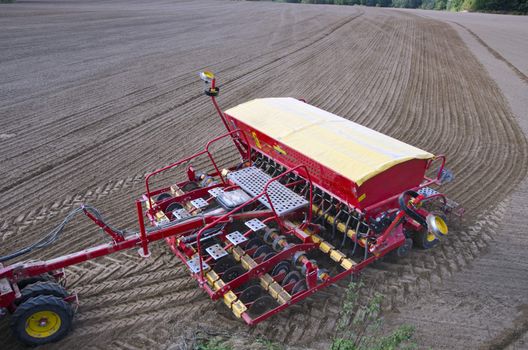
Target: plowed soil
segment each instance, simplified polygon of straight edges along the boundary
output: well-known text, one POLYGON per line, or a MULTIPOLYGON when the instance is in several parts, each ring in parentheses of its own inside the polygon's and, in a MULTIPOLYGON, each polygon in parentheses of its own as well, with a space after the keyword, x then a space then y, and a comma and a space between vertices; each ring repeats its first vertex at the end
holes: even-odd
MULTIPOLYGON (((434 153, 448 155, 449 165, 458 178, 444 190, 467 209, 464 219, 453 223, 450 237, 434 251, 413 251, 410 257, 395 263, 379 263, 364 272, 368 291, 383 293, 388 319, 395 324, 446 314, 435 326, 440 334, 449 334, 453 327, 468 335, 454 340, 428 333, 427 327, 417 328, 420 346, 459 348, 507 346, 526 339, 526 309, 528 290, 528 269, 521 250, 512 257, 508 245, 527 246, 519 228, 526 226, 526 206, 513 206, 526 198, 526 191, 513 192, 525 177, 528 167, 526 138, 498 84, 452 24, 408 12, 358 7, 288 5, 265 2, 213 1, 22 1, 0 7, 0 162, 0 196, 0 255, 32 242, 60 221, 68 211, 84 202, 100 208, 113 225, 136 228, 133 200, 143 191, 144 174, 202 148, 206 141, 223 129, 203 91, 196 73, 207 68, 217 72, 222 92, 219 101, 226 108, 253 98, 291 95, 434 153), (478 306, 484 309, 476 315, 497 321, 494 329, 475 331, 474 309, 478 306), (452 304, 452 296, 474 292, 479 305, 452 304), (499 294, 503 309, 479 297, 486 290, 499 294), (489 281, 508 281, 503 293, 496 287, 486 289, 489 281), (496 264, 509 259, 518 264, 514 274, 506 275, 508 264, 496 264), (479 265, 490 274, 478 279, 472 269, 479 265), (435 303, 426 303, 428 295, 434 295, 435 303)), ((79 294, 80 304, 73 332, 64 340, 47 348, 186 348, 198 328, 255 338, 261 336, 289 346, 316 349, 325 346, 332 335, 345 284, 331 287, 250 330, 220 305, 211 302, 162 244, 157 244, 150 259, 141 259, 133 250, 68 268, 69 286, 79 294)), ((79 220, 67 230, 59 243, 30 257, 50 258, 101 242, 104 238, 88 220, 79 220)), ((0 342, 8 348, 18 347, 5 320, 0 322, 0 342)))

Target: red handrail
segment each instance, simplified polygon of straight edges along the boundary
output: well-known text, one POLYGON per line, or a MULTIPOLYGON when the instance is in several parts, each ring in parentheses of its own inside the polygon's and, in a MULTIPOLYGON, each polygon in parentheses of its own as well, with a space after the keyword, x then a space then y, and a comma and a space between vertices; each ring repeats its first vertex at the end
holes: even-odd
MULTIPOLYGON (((152 210, 153 206, 151 196, 149 181, 151 177, 165 171, 180 165, 204 154, 208 154, 210 160, 214 167, 216 172, 219 174, 222 181, 225 185, 225 181, 219 170, 217 165, 209 151, 209 147, 214 143, 226 137, 231 136, 236 133, 241 133, 243 136, 246 142, 248 142, 246 135, 239 129, 237 129, 217 137, 209 141, 206 145, 205 149, 186 158, 180 160, 172 164, 166 166, 153 172, 148 174, 145 179, 146 193, 149 203, 149 210, 152 210)), ((247 160, 250 160, 250 148, 248 148, 246 152, 247 160)))

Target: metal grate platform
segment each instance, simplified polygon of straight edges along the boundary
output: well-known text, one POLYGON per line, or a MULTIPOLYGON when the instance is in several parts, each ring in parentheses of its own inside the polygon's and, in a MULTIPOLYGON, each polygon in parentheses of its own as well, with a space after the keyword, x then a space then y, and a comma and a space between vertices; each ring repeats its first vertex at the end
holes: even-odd
MULTIPOLYGON (((278 215, 283 215, 309 205, 309 202, 305 199, 277 181, 273 181, 268 187, 268 194, 275 209, 278 215)), ((255 167, 249 167, 227 174, 228 179, 236 184, 249 194, 255 197, 262 192, 266 184, 271 178, 270 176, 259 169, 255 167)), ((265 195, 257 199, 268 208, 271 209, 271 205, 265 195)))
MULTIPOLYGON (((426 197, 426 198, 435 195, 439 194, 439 192, 429 187, 423 187, 417 191, 417 193, 426 197)), ((448 208, 452 210, 452 209, 456 208, 460 205, 459 204, 453 200, 449 199, 451 198, 446 198, 446 204, 448 208)))

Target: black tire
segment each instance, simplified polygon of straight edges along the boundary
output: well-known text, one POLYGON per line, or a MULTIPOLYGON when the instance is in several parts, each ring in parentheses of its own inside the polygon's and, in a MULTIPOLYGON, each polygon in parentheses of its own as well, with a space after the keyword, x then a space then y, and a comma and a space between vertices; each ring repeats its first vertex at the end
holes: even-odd
POLYGON ((185 192, 189 192, 199 188, 200 186, 195 182, 188 182, 187 184, 183 185, 181 189, 185 192))
POLYGON ((56 280, 51 274, 47 273, 36 276, 25 278, 17 282, 17 284, 20 290, 31 284, 33 284, 39 282, 56 282, 56 280))
POLYGON ((165 212, 166 214, 170 213, 171 215, 173 211, 177 209, 182 209, 183 207, 180 203, 174 202, 173 202, 166 207, 165 212))
POLYGON ((291 270, 291 265, 289 261, 285 260, 284 260, 280 262, 273 268, 271 274, 273 277, 277 276, 282 273, 284 273, 286 276, 291 270))
POLYGON ((36 282, 36 283, 28 285, 21 290, 21 297, 15 300, 15 304, 19 305, 30 299, 41 295, 45 295, 54 296, 60 299, 64 299, 69 295, 65 288, 59 284, 55 282, 36 282))
POLYGON ((71 328, 74 313, 70 304, 59 298, 49 295, 41 295, 30 299, 18 306, 11 318, 11 327, 16 338, 23 343, 30 346, 36 346, 58 341, 66 336, 71 328), (41 322, 50 323, 42 326, 36 318, 40 318, 41 322), (45 318, 46 315, 51 317, 45 318))
POLYGON ((294 295, 298 293, 306 291, 307 289, 306 281, 304 280, 299 280, 294 286, 291 294, 294 295))
POLYGON ((257 238, 250 239, 247 243, 244 248, 246 251, 249 250, 259 247, 265 244, 262 239, 261 239, 257 237, 257 238))
POLYGON ((276 306, 276 301, 272 297, 268 295, 264 295, 254 301, 252 305, 248 308, 248 313, 253 317, 261 315, 268 311, 272 309, 276 306))
POLYGON ((275 252, 271 252, 266 255, 264 257, 263 261, 266 261, 270 259, 277 254, 275 252))
POLYGON ((213 268, 213 270, 217 273, 222 273, 226 271, 228 269, 236 265, 237 263, 235 259, 232 256, 228 255, 224 257, 223 257, 217 261, 216 262, 213 268))
POLYGON ((242 303, 246 304, 254 301, 262 295, 264 291, 260 285, 252 285, 247 288, 240 294, 239 298, 242 302, 242 303))
POLYGON ((159 202, 169 198, 173 198, 172 197, 170 194, 166 193, 163 193, 159 195, 156 198, 156 202, 159 202))
POLYGON ((245 273, 247 271, 241 266, 239 264, 228 269, 224 272, 222 276, 222 280, 227 283, 235 279, 245 273))
POLYGON ((254 258, 262 258, 266 256, 270 253, 271 253, 275 252, 267 245, 263 245, 256 249, 252 256, 254 258))
POLYGON ((296 283, 302 279, 302 278, 301 274, 297 271, 291 271, 286 275, 281 284, 284 287, 289 284, 293 282, 296 283))
POLYGON ((424 230, 425 231, 414 233, 413 237, 413 241, 415 246, 426 250, 431 249, 438 245, 441 241, 433 235, 424 230))

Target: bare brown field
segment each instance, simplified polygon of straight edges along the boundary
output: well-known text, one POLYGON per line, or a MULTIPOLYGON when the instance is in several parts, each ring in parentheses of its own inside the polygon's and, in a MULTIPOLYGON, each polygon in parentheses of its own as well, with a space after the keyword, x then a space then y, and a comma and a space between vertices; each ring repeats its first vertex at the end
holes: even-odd
MULTIPOLYGON (((310 103, 430 151, 446 154, 457 178, 446 192, 466 208, 467 216, 453 226, 453 234, 433 252, 414 251, 409 258, 393 264, 381 262, 363 273, 368 290, 384 294, 387 313, 410 307, 440 284, 463 292, 465 287, 451 281, 505 238, 496 234, 508 210, 507 197, 527 174, 527 141, 499 88, 450 24, 404 12, 359 7, 313 6, 231 1, 115 1, 22 1, 0 8, 0 121, 1 198, 0 207, 0 255, 29 243, 58 222, 72 208, 83 202, 96 206, 115 226, 135 227, 133 199, 143 191, 143 174, 204 147, 205 141, 223 130, 197 80, 197 72, 209 68, 217 73, 223 91, 218 101, 226 108, 256 97, 283 96, 303 97, 310 103)), ((81 303, 73 332, 65 340, 46 348, 183 348, 198 328, 256 337, 262 336, 293 347, 321 349, 331 337, 339 310, 343 286, 332 287, 254 328, 248 328, 202 294, 185 270, 161 244, 154 247, 153 258, 143 260, 134 252, 119 254, 69 268, 69 285, 78 292, 81 303)), ((102 240, 94 226, 85 220, 72 225, 58 244, 31 257, 49 258, 78 249, 102 240)), ((16 348, 5 321, 0 322, 0 343, 16 348)), ((512 282, 511 289, 528 290, 526 277, 512 282)), ((476 346, 489 340, 485 333, 465 340, 476 346)), ((440 346, 441 340, 422 338, 423 345, 440 346)), ((453 324, 464 325, 467 321, 460 317, 453 324)))

